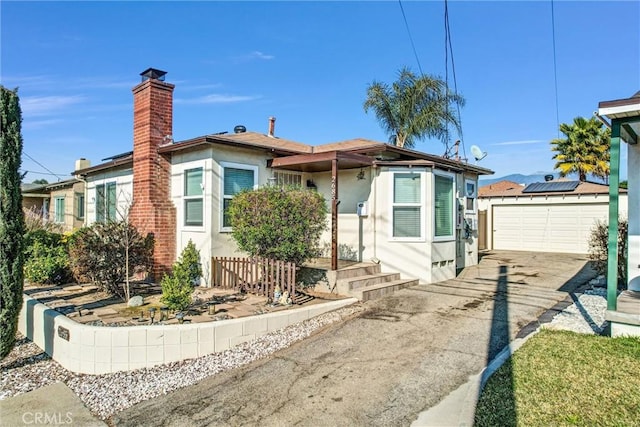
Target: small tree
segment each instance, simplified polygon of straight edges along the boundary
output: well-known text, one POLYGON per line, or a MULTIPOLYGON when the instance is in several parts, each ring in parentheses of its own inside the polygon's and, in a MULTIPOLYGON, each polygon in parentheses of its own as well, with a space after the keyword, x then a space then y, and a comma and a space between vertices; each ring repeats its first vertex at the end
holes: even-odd
POLYGON ((230 219, 233 228, 232 235, 240 249, 252 255, 288 261, 299 264, 320 254, 320 237, 326 226, 328 209, 324 198, 317 192, 303 189, 270 187, 264 187, 259 189, 241 192, 233 198, 229 208, 230 219))
MULTIPOLYGON (((596 271, 601 274, 606 274, 608 266, 608 224, 603 221, 597 221, 592 229, 589 244, 589 257, 594 263, 596 271)), ((628 253, 627 252, 628 222, 625 218, 620 218, 617 238, 618 248, 618 286, 622 288, 626 288, 627 276, 627 269, 626 271, 628 253)))
POLYGON ((194 289, 193 286, 196 281, 202 274, 200 263, 200 254, 191 240, 183 250, 178 261, 173 266, 171 275, 165 275, 161 281, 162 293, 161 301, 167 305, 170 309, 177 310, 183 310, 188 307, 191 302, 191 295, 194 289))
POLYGON ((152 261, 154 242, 153 236, 149 234, 144 238, 134 226, 124 221, 118 222, 96 223, 90 227, 82 229, 75 233, 71 240, 69 249, 72 269, 76 278, 87 278, 109 294, 116 295, 127 301, 128 293, 126 281, 131 269, 150 269, 152 261))
POLYGON ((0 358, 3 358, 10 353, 15 344, 18 317, 22 306, 23 276, 23 266, 24 260, 23 247, 24 221, 19 171, 23 144, 21 133, 21 112, 17 91, 12 91, 0 86, 0 266, 0 325, 0 358))
POLYGON ((194 285, 198 284, 199 280, 202 276, 202 269, 200 257, 200 254, 195 245, 190 239, 188 243, 183 250, 178 261, 179 264, 181 264, 188 274, 189 280, 194 285))

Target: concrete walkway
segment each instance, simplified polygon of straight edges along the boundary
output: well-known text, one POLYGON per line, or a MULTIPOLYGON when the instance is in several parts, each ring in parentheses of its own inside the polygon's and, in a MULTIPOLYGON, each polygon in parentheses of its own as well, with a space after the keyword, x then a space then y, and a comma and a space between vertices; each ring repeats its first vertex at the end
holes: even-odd
POLYGON ((103 427, 107 424, 95 418, 85 406, 78 396, 63 383, 56 383, 24 394, 0 401, 0 426, 47 425, 60 425, 90 427, 103 427))
POLYGON ((467 269, 458 279, 431 285, 421 285, 406 289, 386 298, 366 303, 367 311, 346 322, 333 326, 265 360, 209 378, 195 385, 137 405, 114 416, 111 422, 117 426, 291 425, 314 426, 332 425, 472 425, 480 373, 524 329, 533 330, 540 315, 567 297, 568 292, 592 278, 596 274, 586 267, 585 256, 515 252, 490 252, 483 257, 479 266, 467 269))

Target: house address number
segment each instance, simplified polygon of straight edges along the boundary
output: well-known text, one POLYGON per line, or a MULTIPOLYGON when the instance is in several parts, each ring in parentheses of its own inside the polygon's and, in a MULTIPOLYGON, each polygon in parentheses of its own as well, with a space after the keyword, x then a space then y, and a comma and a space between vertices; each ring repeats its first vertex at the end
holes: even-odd
POLYGON ((58 329, 58 336, 63 339, 67 341, 69 341, 70 337, 70 332, 68 329, 61 326, 59 326, 58 329))

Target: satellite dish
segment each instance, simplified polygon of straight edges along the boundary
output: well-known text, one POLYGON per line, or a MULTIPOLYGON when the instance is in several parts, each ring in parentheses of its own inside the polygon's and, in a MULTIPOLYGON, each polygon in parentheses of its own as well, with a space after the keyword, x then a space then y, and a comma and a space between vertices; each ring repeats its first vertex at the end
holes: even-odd
POLYGON ((472 154, 476 160, 477 161, 479 161, 486 157, 488 153, 487 152, 483 152, 477 145, 472 145, 470 148, 472 154))

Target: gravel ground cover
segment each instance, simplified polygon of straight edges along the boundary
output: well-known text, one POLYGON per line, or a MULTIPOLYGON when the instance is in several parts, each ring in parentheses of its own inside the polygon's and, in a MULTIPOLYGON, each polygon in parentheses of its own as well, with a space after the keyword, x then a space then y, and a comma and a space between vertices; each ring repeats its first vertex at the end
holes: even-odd
MULTIPOLYGON (((27 392, 60 381, 68 385, 82 400, 91 411, 102 419, 142 401, 194 384, 206 377, 256 361, 307 337, 324 327, 347 319, 365 310, 363 304, 354 304, 316 317, 271 333, 223 352, 209 355, 199 358, 127 372, 99 375, 76 374, 66 370, 30 341, 21 336, 14 350, 0 364, 0 400, 27 392)), ((605 327, 604 315, 606 311, 606 290, 594 287, 575 298, 575 303, 560 313, 546 327, 570 330, 583 333, 600 333, 605 327)))

